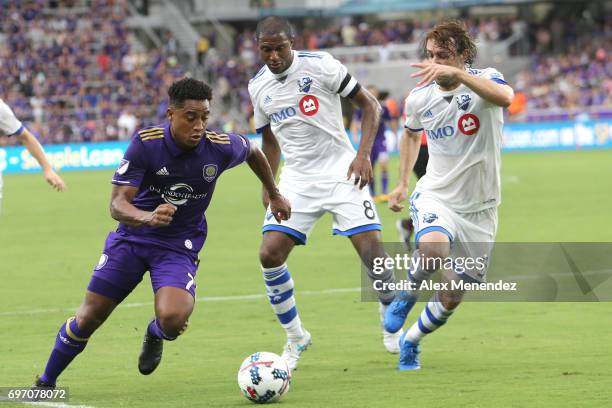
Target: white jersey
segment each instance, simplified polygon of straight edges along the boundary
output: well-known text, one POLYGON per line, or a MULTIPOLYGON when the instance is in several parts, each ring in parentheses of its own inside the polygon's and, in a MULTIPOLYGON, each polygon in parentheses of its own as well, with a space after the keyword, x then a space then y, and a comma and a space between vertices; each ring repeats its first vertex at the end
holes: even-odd
MULTIPOLYGON (((438 85, 433 82, 428 85, 414 89, 405 100, 406 121, 405 127, 414 132, 424 130, 427 136, 429 159, 425 175, 418 182, 415 189, 444 203, 457 212, 475 212, 500 205, 500 153, 503 123, 503 109, 485 100, 463 84, 451 91, 446 92, 441 90, 438 85)), ((491 67, 483 70, 468 69, 469 74, 490 79, 496 82, 506 84, 501 73, 491 67)))
POLYGON ((293 60, 291 66, 281 74, 274 74, 265 65, 249 83, 248 88, 254 109, 255 126, 259 134, 268 124, 278 141, 284 156, 285 162, 281 175, 281 180, 310 181, 322 180, 331 181, 346 180, 347 171, 356 153, 345 131, 341 109, 340 96, 346 97, 354 95, 359 89, 357 81, 348 74, 346 67, 328 53, 319 52, 293 51, 293 60))
POLYGON ((9 106, 0 98, 0 136, 11 136, 19 133, 23 130, 23 126, 21 122, 16 118, 13 112, 9 106))

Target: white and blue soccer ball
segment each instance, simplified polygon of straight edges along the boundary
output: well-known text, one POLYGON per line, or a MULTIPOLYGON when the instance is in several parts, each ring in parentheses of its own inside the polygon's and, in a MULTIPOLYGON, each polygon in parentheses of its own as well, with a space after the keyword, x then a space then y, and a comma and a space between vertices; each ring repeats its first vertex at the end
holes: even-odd
POLYGON ((277 401, 284 394, 289 390, 291 378, 291 372, 286 363, 281 357, 276 354, 269 352, 257 352, 249 356, 245 359, 240 367, 238 374, 238 384, 244 396, 251 401, 257 403, 265 403, 277 401))

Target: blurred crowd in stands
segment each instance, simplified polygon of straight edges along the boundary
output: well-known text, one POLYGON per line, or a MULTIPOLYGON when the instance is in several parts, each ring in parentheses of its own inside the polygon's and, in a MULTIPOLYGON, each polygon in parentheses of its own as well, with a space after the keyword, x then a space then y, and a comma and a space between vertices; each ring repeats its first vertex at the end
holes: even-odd
MULTIPOLYGON (((131 46, 133 38, 126 24, 127 0, 90 0, 83 2, 36 0, 0 0, 0 96, 44 143, 58 143, 128 139, 137 127, 161 123, 167 107, 166 90, 170 83, 191 71, 203 76, 214 86, 215 104, 222 106, 209 126, 228 131, 250 132, 249 118, 252 114, 247 88, 248 81, 260 67, 254 32, 248 29, 238 33, 231 55, 225 55, 216 49, 214 36, 199 41, 197 62, 188 69, 178 59, 178 43, 167 30, 162 32, 163 48, 137 53, 131 46)), ((510 120, 571 119, 589 114, 602 117, 612 115, 612 19, 602 24, 584 16, 574 16, 574 21, 555 19, 537 25, 509 17, 467 18, 467 23, 478 41, 503 41, 515 34, 523 39, 533 58, 529 68, 514 78, 508 78, 518 94, 508 113, 510 120)), ((421 21, 355 22, 349 17, 320 29, 301 28, 295 44, 295 49, 310 49, 414 43, 435 23, 421 21)), ((0 137, 0 145, 14 143, 9 139, 0 137)))

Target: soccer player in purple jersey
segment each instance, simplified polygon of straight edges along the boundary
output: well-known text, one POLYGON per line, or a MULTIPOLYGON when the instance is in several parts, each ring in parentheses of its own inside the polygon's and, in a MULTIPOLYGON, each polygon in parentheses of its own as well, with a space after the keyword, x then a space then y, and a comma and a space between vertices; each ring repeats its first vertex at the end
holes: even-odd
POLYGON ((216 182, 221 173, 245 161, 262 182, 271 199, 274 217, 279 221, 288 219, 291 211, 289 203, 277 190, 269 164, 261 150, 241 135, 214 132, 206 128, 210 112, 211 88, 202 82, 189 77, 173 83, 168 92, 170 104, 167 113, 167 123, 161 126, 142 129, 135 134, 112 180, 111 216, 119 222, 117 230, 108 235, 103 252, 86 291, 85 300, 74 315, 61 326, 44 372, 36 383, 36 387, 54 387, 58 376, 85 347, 91 335, 140 282, 145 272, 149 270, 155 297, 155 318, 148 324, 138 364, 139 371, 145 375, 153 372, 161 361, 164 340, 175 340, 185 329, 194 307, 196 271, 199 263, 198 254, 207 236, 206 210, 211 200, 216 182))

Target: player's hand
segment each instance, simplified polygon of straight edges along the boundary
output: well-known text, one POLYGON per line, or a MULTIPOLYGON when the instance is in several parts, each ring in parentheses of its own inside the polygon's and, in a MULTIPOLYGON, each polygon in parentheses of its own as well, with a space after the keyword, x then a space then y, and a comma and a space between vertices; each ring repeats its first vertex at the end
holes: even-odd
POLYGON ((266 189, 264 188, 262 188, 262 203, 265 209, 267 209, 270 203, 270 198, 268 193, 266 189))
POLYGON ((289 201, 285 197, 279 194, 269 198, 270 210, 276 221, 280 224, 282 220, 288 220, 291 215, 291 207, 289 201))
POLYGON ((398 185, 389 195, 388 204, 388 208, 395 212, 400 212, 406 207, 401 203, 406 200, 407 196, 407 188, 402 185, 398 185))
POLYGON ((146 225, 154 227, 161 227, 169 225, 173 219, 173 215, 176 211, 177 207, 171 204, 160 204, 154 211, 150 213, 150 217, 148 219, 145 223, 146 225))
POLYGON ((369 157, 357 155, 350 165, 347 174, 347 180, 350 180, 354 174, 354 184, 359 185, 359 189, 363 189, 368 183, 370 183, 373 177, 373 173, 372 168, 369 157))
POLYGON ((410 77, 415 78, 422 77, 416 87, 428 84, 436 80, 453 81, 457 80, 459 75, 462 72, 458 68, 446 65, 432 63, 430 62, 426 62, 422 63, 413 63, 409 66, 416 68, 420 68, 420 70, 411 74, 410 77))
POLYGON ((45 179, 50 186, 56 190, 61 192, 66 190, 66 186, 64 181, 63 180, 54 170, 50 169, 49 169, 44 172, 44 175, 45 179))

